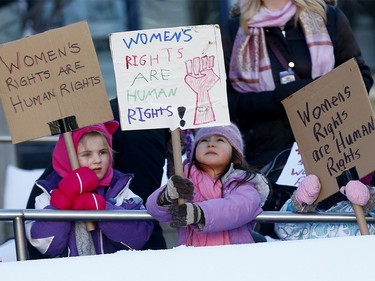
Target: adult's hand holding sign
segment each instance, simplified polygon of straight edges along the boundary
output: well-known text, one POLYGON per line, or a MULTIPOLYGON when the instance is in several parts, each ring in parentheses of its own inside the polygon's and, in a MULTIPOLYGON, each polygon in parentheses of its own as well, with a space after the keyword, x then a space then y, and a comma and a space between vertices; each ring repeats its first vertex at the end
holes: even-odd
POLYGON ((285 108, 296 139, 305 169, 307 174, 314 174, 318 176, 322 186, 321 192, 316 202, 318 202, 339 191, 338 179, 345 171, 355 168, 360 179, 375 170, 375 151, 373 147, 375 140, 375 120, 372 108, 356 61, 351 59, 292 95, 286 99, 282 101, 285 108))

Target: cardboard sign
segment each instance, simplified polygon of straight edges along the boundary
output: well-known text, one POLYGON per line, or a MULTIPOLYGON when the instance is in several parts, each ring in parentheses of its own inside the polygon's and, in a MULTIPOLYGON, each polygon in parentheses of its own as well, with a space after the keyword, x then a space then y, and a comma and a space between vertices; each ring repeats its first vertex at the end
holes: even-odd
POLYGON ((322 190, 316 202, 318 202, 337 192, 339 188, 336 178, 345 171, 355 167, 360 178, 375 170, 375 150, 373 146, 375 142, 375 118, 363 80, 356 61, 351 59, 282 101, 287 113, 304 165, 307 174, 314 174, 318 176, 322 186, 322 190))
POLYGON ((289 156, 285 165, 276 183, 280 185, 293 186, 298 187, 299 183, 306 177, 306 174, 302 161, 298 146, 296 142, 295 141, 291 149, 289 156))
POLYGON ((73 129, 107 121, 113 120, 113 117, 101 72, 92 40, 87 22, 84 21, 1 45, 0 50, 0 90, 2 103, 12 138, 12 142, 16 143, 45 136, 63 133, 71 130, 63 127, 68 125, 73 129))
POLYGON ((115 33, 110 35, 110 44, 116 80, 117 93, 119 104, 121 126, 122 130, 146 129, 157 128, 183 129, 230 124, 226 90, 226 77, 220 31, 218 25, 203 25, 199 26, 190 26, 115 33))

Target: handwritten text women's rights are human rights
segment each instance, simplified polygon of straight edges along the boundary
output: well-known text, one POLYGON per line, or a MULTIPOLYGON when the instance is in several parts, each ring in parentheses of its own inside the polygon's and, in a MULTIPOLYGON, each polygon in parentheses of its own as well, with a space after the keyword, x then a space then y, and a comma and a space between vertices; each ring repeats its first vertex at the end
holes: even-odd
MULTIPOLYGON (((162 31, 156 31, 152 33, 141 32, 133 33, 129 33, 127 38, 121 39, 128 50, 135 48, 139 49, 140 46, 154 45, 156 42, 175 43, 183 42, 185 43, 189 42, 193 39, 192 30, 191 28, 181 28, 181 31, 172 32, 168 30, 162 31)), ((130 55, 126 55, 125 60, 125 68, 128 69, 131 67, 144 66, 146 65, 151 66, 158 64, 163 60, 164 61, 170 62, 174 59, 180 59, 184 56, 182 52, 183 48, 178 48, 175 50, 172 48, 169 47, 165 48, 161 48, 160 53, 152 55, 150 54, 135 55, 135 54, 130 55)))

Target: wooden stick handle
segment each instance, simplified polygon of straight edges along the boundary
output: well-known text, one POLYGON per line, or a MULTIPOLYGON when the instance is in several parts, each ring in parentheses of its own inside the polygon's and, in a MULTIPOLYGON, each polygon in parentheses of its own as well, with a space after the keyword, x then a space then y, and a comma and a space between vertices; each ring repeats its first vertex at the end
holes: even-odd
MULTIPOLYGON (((180 130, 178 127, 177 129, 172 131, 171 134, 172 143, 173 155, 175 174, 180 176, 184 176, 183 172, 182 159, 181 147, 180 130)), ((185 203, 184 199, 179 198, 178 200, 178 204, 181 205, 185 203)))
MULTIPOLYGON (((77 170, 75 169, 79 168, 79 164, 74 145, 72 138, 71 132, 65 132, 63 135, 69 158, 72 170, 77 170)), ((87 231, 91 231, 95 230, 96 227, 94 222, 90 221, 86 221, 85 223, 86 225, 86 229, 87 231)))
POLYGON ((90 232, 96 229, 96 226, 95 222, 91 221, 87 221, 85 222, 86 230, 90 232))
POLYGON ((361 235, 369 235, 369 231, 368 227, 364 214, 363 209, 361 206, 354 204, 352 204, 353 209, 355 213, 357 221, 357 223, 359 227, 361 235))
POLYGON ((76 153, 74 146, 73 140, 72 139, 71 132, 65 132, 63 135, 68 154, 69 159, 72 170, 79 168, 79 163, 77 158, 76 153))
MULTIPOLYGON (((357 171, 355 166, 351 168, 343 171, 336 179, 339 188, 340 188, 347 185, 349 181, 354 180, 359 180, 358 172, 357 171)), ((352 204, 352 207, 355 213, 356 218, 360 231, 361 235, 369 235, 369 231, 366 220, 364 214, 362 206, 354 204, 352 204)))

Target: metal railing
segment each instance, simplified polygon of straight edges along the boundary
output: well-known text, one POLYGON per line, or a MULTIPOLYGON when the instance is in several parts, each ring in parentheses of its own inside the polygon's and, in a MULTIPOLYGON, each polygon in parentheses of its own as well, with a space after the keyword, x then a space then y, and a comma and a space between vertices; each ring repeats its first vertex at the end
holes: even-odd
MULTIPOLYGON (((58 136, 46 136, 41 138, 30 140, 28 141, 37 142, 56 142, 58 140, 58 136)), ((4 142, 11 143, 12 141, 12 140, 11 136, 7 135, 0 135, 0 142, 4 142)))
MULTIPOLYGON (((0 209, 0 221, 12 221, 15 239, 16 255, 18 261, 27 260, 27 249, 25 233, 25 221, 32 220, 61 220, 76 221, 78 220, 101 221, 105 220, 110 221, 120 220, 139 221, 154 221, 155 219, 145 210, 124 210, 82 211, 44 210, 25 209, 14 210, 0 209)), ((264 211, 254 220, 258 223, 268 223, 281 222, 286 223, 290 222, 299 223, 305 222, 342 223, 356 223, 356 218, 354 213, 313 213, 303 214, 290 212, 264 211)), ((366 218, 367 223, 375 223, 375 219, 368 215, 366 218)))
MULTIPOLYGON (((0 209, 0 221, 12 221, 14 234, 17 260, 20 261, 27 260, 27 249, 25 233, 25 221, 32 220, 62 220, 75 221, 79 220, 96 221, 106 221, 122 220, 137 221, 141 220, 148 221, 156 221, 146 210, 114 210, 92 211, 37 210, 33 209, 0 209)), ((305 222, 320 223, 357 223, 354 213, 311 213, 305 214, 289 212, 264 211, 254 221, 258 223, 272 223, 276 222, 285 223, 301 223, 305 222)), ((54 136, 36 139, 31 141, 44 142, 56 142, 58 138, 54 136)), ((0 142, 11 142, 11 137, 6 135, 0 135, 0 142)), ((375 219, 370 216, 365 216, 367 223, 375 223, 375 219)))

